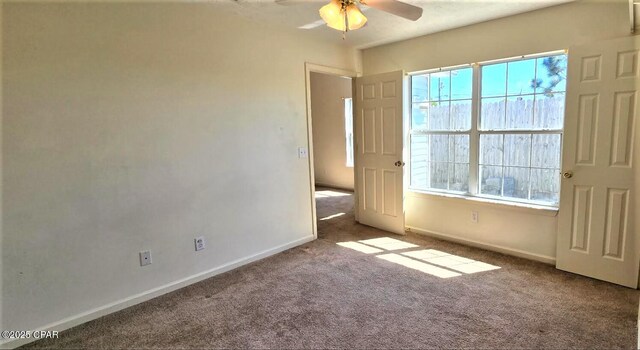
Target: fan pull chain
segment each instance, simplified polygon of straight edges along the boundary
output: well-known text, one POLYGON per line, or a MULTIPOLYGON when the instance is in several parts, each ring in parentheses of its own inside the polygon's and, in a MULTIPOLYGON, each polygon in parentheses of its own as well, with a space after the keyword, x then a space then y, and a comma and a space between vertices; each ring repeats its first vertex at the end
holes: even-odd
POLYGON ((342 34, 342 39, 345 40, 346 40, 346 32, 347 32, 349 27, 348 25, 347 6, 347 2, 344 0, 342 2, 342 10, 344 17, 345 29, 342 34))

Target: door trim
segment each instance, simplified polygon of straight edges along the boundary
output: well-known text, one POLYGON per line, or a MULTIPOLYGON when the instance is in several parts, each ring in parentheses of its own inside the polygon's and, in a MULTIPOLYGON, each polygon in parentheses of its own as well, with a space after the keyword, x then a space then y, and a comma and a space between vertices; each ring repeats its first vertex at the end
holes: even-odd
MULTIPOLYGON (((313 236, 317 239, 317 217, 315 195, 315 186, 313 141, 312 122, 311 99, 311 72, 326 74, 336 76, 355 78, 362 74, 352 70, 332 67, 306 62, 305 63, 305 87, 306 109, 307 137, 308 160, 309 168, 309 191, 311 200, 312 220, 312 228, 313 236)), ((354 198, 357 198, 357 190, 354 185, 354 198)), ((355 86, 352 82, 352 87, 356 87, 355 86)), ((354 145, 355 143, 355 136, 354 134, 354 145)))

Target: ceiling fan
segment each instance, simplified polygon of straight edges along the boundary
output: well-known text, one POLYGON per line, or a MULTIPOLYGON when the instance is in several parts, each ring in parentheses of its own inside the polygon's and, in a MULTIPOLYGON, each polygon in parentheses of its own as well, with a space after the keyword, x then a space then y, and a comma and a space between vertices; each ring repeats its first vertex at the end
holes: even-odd
MULTIPOLYGON (((300 27, 303 29, 311 29, 325 24, 331 28, 341 31, 344 33, 361 28, 367 23, 367 19, 362 12, 357 3, 414 21, 418 20, 422 15, 422 8, 396 0, 332 0, 327 4, 320 8, 319 13, 322 19, 300 27)), ((276 0, 276 3, 284 5, 301 3, 304 1, 296 0, 276 0)))

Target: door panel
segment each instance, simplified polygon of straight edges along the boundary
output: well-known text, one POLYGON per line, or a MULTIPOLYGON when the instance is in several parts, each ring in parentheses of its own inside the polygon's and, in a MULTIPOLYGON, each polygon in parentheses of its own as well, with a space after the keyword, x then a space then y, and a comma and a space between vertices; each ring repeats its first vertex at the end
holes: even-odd
POLYGON ((356 134, 360 136, 356 143, 356 186, 358 193, 357 217, 360 223, 396 233, 404 233, 403 190, 403 139, 402 135, 403 125, 403 71, 356 78, 355 108, 356 134))
POLYGON ((637 92, 640 82, 638 71, 640 39, 634 36, 573 47, 569 52, 565 130, 563 149, 563 166, 564 170, 560 206, 557 248, 557 268, 630 287, 637 288, 640 263, 640 240, 636 231, 634 218, 639 215, 635 192, 640 171, 634 163, 634 147, 638 147, 637 134, 637 92))
POLYGON ((396 201, 397 177, 397 172, 395 171, 382 170, 383 176, 383 208, 382 213, 389 216, 393 217, 397 217, 396 206, 396 201))
POLYGON ((373 168, 363 168, 364 176, 363 175, 362 195, 364 200, 362 201, 364 205, 363 210, 366 211, 375 213, 377 210, 377 193, 376 188, 377 182, 376 176, 377 170, 373 168))
POLYGON ((376 154, 376 111, 373 107, 362 111, 362 142, 363 146, 362 149, 365 154, 376 154))

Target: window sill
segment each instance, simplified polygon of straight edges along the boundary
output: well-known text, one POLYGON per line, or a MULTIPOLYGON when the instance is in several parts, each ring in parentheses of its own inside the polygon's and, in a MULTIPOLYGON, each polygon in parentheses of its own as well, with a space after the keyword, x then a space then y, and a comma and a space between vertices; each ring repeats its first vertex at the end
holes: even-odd
POLYGON ((447 200, 457 201, 462 200, 473 202, 497 208, 529 213, 531 214, 545 216, 557 216, 558 212, 558 208, 540 205, 514 202, 505 201, 481 197, 468 195, 448 193, 439 192, 423 191, 412 189, 408 189, 407 195, 416 198, 424 198, 431 199, 435 197, 447 200))

